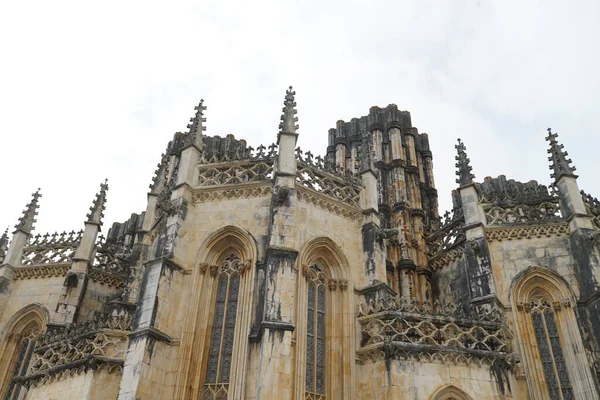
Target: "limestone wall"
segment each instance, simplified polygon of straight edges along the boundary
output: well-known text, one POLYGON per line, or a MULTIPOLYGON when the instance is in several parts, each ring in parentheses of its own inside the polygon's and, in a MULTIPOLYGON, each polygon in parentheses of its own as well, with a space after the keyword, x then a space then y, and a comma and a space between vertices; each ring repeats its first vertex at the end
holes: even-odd
POLYGON ((89 279, 82 303, 78 315, 78 322, 83 322, 93 318, 94 314, 102 311, 103 307, 111 300, 115 298, 119 291, 115 286, 111 286, 89 279))
POLYGON ((56 308, 63 288, 64 276, 53 276, 55 277, 24 279, 19 279, 14 281, 10 299, 0 321, 0 332, 2 332, 7 323, 14 314, 21 309, 26 306, 33 303, 38 303, 48 310, 51 322, 55 320, 56 308))
POLYGON ((115 372, 109 372, 105 370, 89 370, 86 372, 75 372, 51 381, 47 383, 35 385, 30 388, 27 394, 27 400, 82 400, 86 399, 90 400, 103 399, 109 400, 116 399, 121 375, 115 372))
POLYGON ((490 241, 489 245, 493 270, 494 275, 500 300, 506 305, 510 304, 510 296, 511 284, 517 275, 529 267, 536 266, 547 268, 555 272, 567 282, 577 298, 579 294, 579 286, 574 271, 573 265, 574 261, 570 252, 569 237, 565 235, 537 238, 529 238, 498 241, 490 241))
POLYGON ((388 367, 385 362, 369 363, 359 366, 357 373, 357 399, 366 400, 429 400, 438 390, 447 386, 453 386, 465 392, 471 399, 484 400, 496 400, 515 399, 524 400, 529 397, 519 397, 512 393, 502 393, 494 375, 487 366, 460 365, 407 361, 391 360, 388 367))

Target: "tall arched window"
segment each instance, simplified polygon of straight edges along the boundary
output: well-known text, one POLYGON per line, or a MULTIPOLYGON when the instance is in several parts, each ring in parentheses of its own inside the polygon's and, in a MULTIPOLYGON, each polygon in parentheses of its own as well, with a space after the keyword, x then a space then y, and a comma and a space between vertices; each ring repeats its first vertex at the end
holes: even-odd
POLYGON ((235 328, 237 316, 238 299, 240 287, 240 259, 236 254, 232 254, 216 266, 212 266, 217 276, 217 287, 216 300, 210 343, 207 371, 202 396, 203 400, 223 399, 227 397, 229 387, 235 328))
POLYGON ((337 244, 331 239, 324 237, 317 237, 307 242, 302 248, 296 261, 298 274, 296 298, 296 325, 292 339, 295 343, 294 398, 308 400, 356 399, 355 384, 355 354, 354 321, 352 317, 352 283, 348 280, 350 268, 348 261, 337 244))
POLYGON ((305 400, 318 400, 325 399, 325 315, 326 311, 325 286, 325 276, 321 270, 317 265, 313 265, 306 273, 307 281, 307 318, 306 341, 306 388, 305 400))
POLYGON ((515 312, 515 341, 519 347, 523 362, 522 367, 527 381, 529 396, 532 400, 568 400, 578 398, 599 399, 593 381, 582 338, 572 305, 576 296, 564 278, 549 269, 537 267, 530 267, 515 277, 511 290, 511 299, 515 312))
POLYGON ((33 353, 35 346, 36 338, 45 330, 48 319, 48 313, 45 308, 37 304, 30 304, 13 315, 6 325, 5 332, 0 343, 0 399, 5 400, 21 399, 25 398, 27 392, 27 388, 19 383, 19 378, 26 375, 33 353))
POLYGON ((572 387, 570 382, 567 368, 556 323, 555 313, 551 305, 546 298, 533 298, 527 308, 530 310, 532 320, 536 339, 545 377, 548 392, 550 400, 567 400, 574 399, 572 387))
POLYGON ((439 389, 432 395, 431 400, 471 400, 471 399, 465 392, 454 386, 446 386, 440 389, 439 389))
POLYGON ((11 380, 9 384, 8 390, 5 396, 5 400, 13 400, 23 398, 25 397, 20 395, 27 391, 21 384, 17 382, 17 378, 26 375, 33 352, 35 346, 36 338, 39 333, 39 327, 35 326, 31 327, 24 332, 24 335, 19 338, 17 346, 18 351, 13 363, 14 366, 11 380))

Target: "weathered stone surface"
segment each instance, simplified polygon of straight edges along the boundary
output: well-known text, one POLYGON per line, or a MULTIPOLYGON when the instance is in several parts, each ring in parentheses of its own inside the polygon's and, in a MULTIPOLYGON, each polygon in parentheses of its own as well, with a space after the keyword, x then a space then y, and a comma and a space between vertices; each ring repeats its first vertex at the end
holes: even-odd
POLYGON ((80 232, 31 236, 39 193, 28 207, 11 239, 7 233, 0 240, 0 393, 0 398, 51 399, 297 399, 302 400, 359 399, 598 399, 600 363, 600 201, 580 192, 570 163, 553 133, 549 137, 554 182, 549 188, 534 181, 523 183, 501 177, 476 182, 462 142, 457 146, 458 188, 452 193, 453 210, 439 218, 429 137, 412 126, 410 114, 394 105, 371 108, 367 116, 339 122, 330 131, 325 158, 300 149, 294 90, 287 90, 277 145, 251 147, 241 139, 205 135, 204 101, 200 101, 186 133, 176 133, 163 154, 151 184, 146 209, 122 223, 114 223, 105 238, 99 237, 107 188, 104 183, 80 232))

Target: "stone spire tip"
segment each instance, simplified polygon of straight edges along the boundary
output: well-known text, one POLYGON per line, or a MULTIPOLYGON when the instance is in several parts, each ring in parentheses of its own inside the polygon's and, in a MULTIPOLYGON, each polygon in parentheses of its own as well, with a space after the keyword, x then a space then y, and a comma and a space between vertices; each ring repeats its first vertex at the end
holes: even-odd
POLYGON ((472 168, 470 165, 470 160, 467 156, 466 151, 466 147, 460 138, 457 139, 458 144, 454 146, 457 150, 457 156, 455 156, 456 163, 455 166, 457 169, 456 174, 458 177, 455 182, 462 186, 472 183, 475 176, 472 172, 472 168))
POLYGON ((102 226, 102 219, 104 215, 103 213, 105 209, 106 200, 107 194, 106 194, 109 188, 107 178, 100 186, 100 191, 97 193, 92 205, 90 208, 90 212, 87 214, 88 222, 96 223, 102 226))
POLYGON ((281 132, 291 133, 295 134, 297 129, 299 129, 298 120, 298 118, 294 115, 297 114, 295 98, 295 93, 291 85, 286 92, 284 103, 283 112, 279 126, 281 132))
POLYGON ((206 119, 203 115, 203 112, 208 108, 203 104, 205 100, 201 99, 198 105, 193 108, 196 112, 194 117, 190 118, 191 124, 188 124, 187 127, 189 129, 188 134, 191 143, 198 145, 202 145, 203 132, 206 131, 206 126, 203 124, 206 123, 206 119))
POLYGON ((15 226, 16 230, 20 230, 28 234, 30 234, 36 221, 35 217, 38 215, 37 211, 39 207, 39 198, 42 197, 39 187, 36 192, 32 194, 32 200, 26 207, 21 218, 19 219, 19 223, 15 226))
POLYGON ((9 240, 8 239, 8 226, 0 238, 0 262, 2 262, 3 261, 5 256, 8 249, 9 240))
POLYGON ((550 147, 547 151, 550 156, 547 160, 551 162, 549 169, 552 171, 551 176, 556 181, 563 175, 577 176, 573 172, 577 169, 571 165, 572 160, 567 158, 569 152, 563 151, 564 145, 557 142, 558 134, 552 132, 551 128, 547 128, 548 135, 545 139, 549 142, 550 147))

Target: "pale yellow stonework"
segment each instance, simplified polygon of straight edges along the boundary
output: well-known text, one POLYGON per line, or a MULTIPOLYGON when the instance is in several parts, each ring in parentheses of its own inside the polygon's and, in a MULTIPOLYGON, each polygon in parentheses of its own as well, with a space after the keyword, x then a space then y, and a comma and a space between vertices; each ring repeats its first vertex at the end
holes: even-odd
POLYGON ((34 237, 32 222, 39 194, 35 194, 9 244, 0 240, 0 399, 273 399, 328 400, 339 399, 462 400, 598 399, 598 324, 594 318, 600 272, 597 238, 600 202, 580 195, 574 175, 558 171, 555 194, 536 182, 519 183, 501 177, 474 184, 462 141, 457 145, 459 186, 453 194, 454 211, 439 219, 429 138, 411 125, 410 114, 394 106, 370 108, 369 115, 349 122, 340 121, 329 133, 329 145, 324 160, 297 149, 294 92, 289 88, 276 145, 251 149, 241 140, 203 135, 203 102, 198 105, 188 133, 177 133, 162 157, 149 192, 146 210, 109 229, 104 240, 99 238, 108 186, 103 183, 80 233, 34 237))

